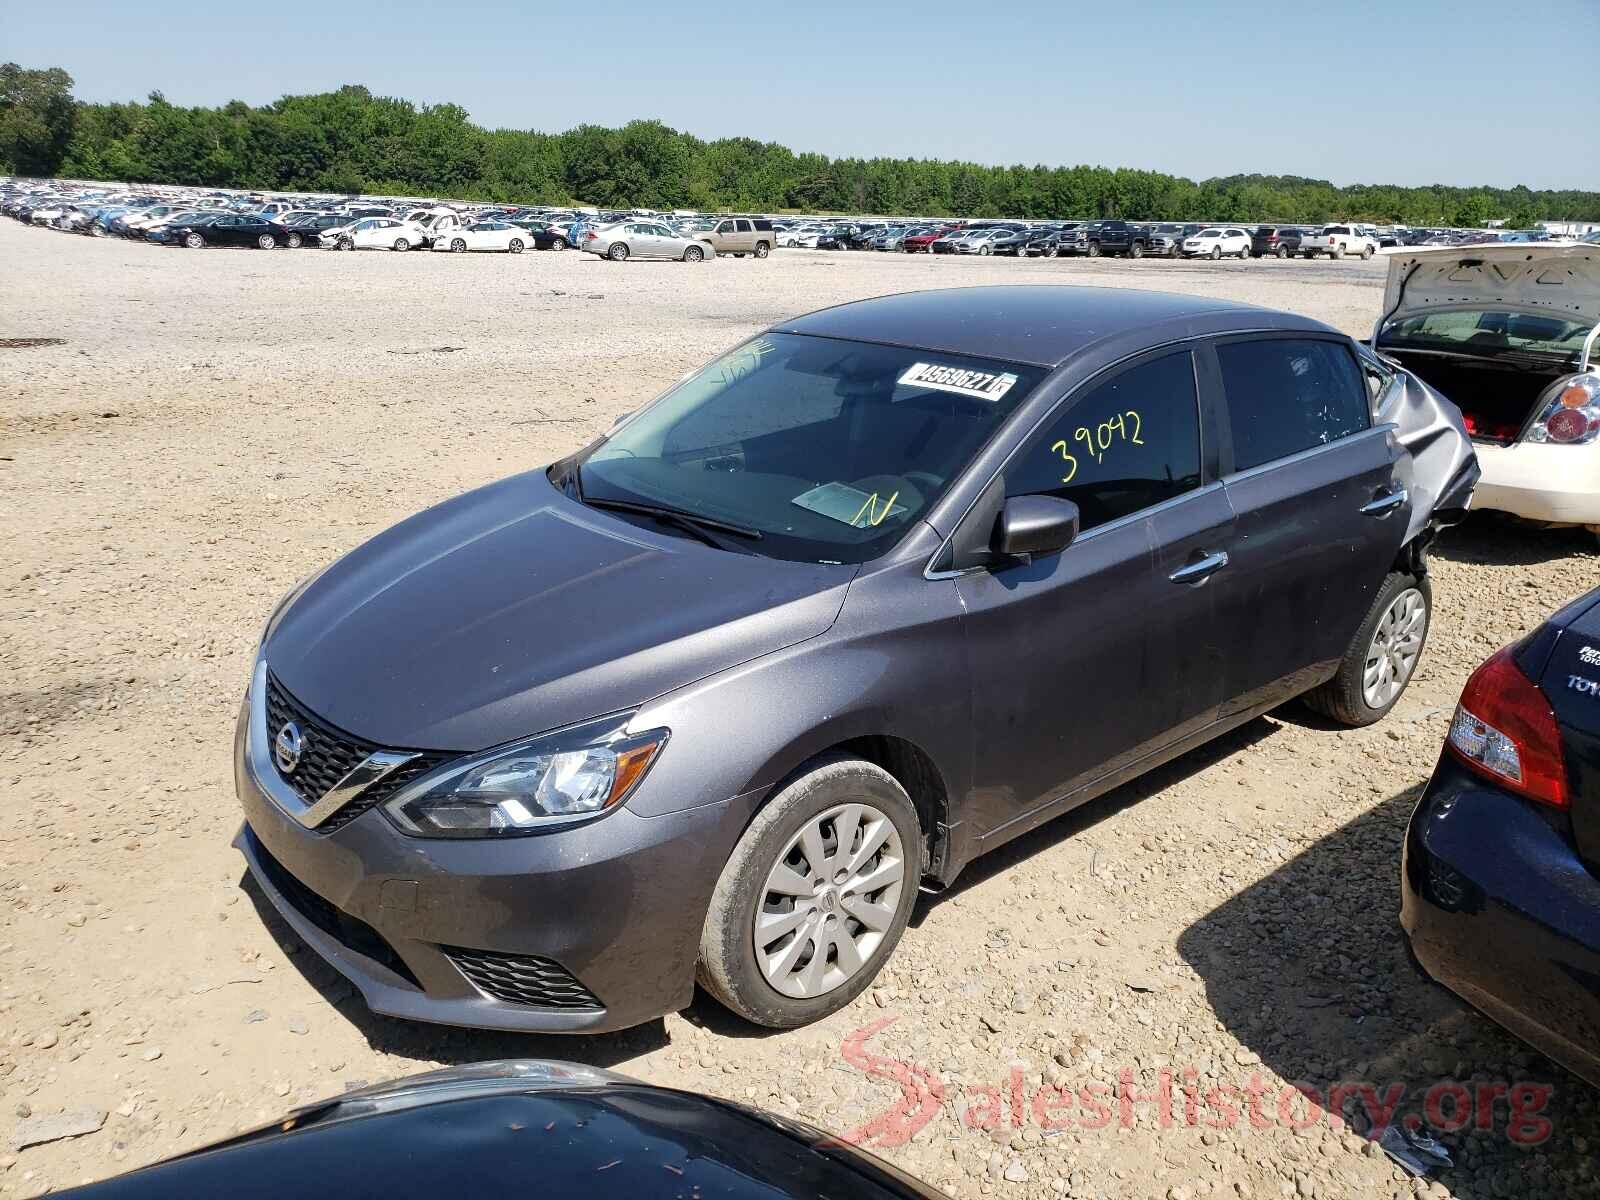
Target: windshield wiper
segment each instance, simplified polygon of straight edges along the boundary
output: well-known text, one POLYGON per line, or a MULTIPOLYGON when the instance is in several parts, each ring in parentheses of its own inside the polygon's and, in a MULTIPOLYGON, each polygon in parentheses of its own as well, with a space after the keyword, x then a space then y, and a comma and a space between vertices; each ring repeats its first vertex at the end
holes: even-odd
POLYGON ((719 549, 732 549, 726 539, 715 535, 723 533, 750 540, 761 540, 765 535, 758 529, 691 513, 670 507, 640 502, 585 496, 583 502, 591 507, 639 514, 652 517, 664 523, 675 525, 719 549))

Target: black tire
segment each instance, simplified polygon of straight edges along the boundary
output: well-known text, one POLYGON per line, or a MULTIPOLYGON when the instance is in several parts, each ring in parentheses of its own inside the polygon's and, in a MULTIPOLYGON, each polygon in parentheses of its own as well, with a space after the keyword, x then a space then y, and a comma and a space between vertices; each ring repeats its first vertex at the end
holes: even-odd
POLYGON ((1222 252, 1219 244, 1214 244, 1210 252, 1210 258, 1214 261, 1220 260, 1222 256, 1222 252))
POLYGON ((409 251, 411 245, 405 237, 397 238, 392 248, 394 252, 398 252, 403 253, 409 251))
POLYGON ((286 238, 286 245, 290 248, 296 249, 301 247, 302 243, 301 235, 297 233, 290 233, 286 238))
MULTIPOLYGON (((338 251, 354 251, 354 246, 353 239, 346 237, 342 237, 337 244, 338 251)), ((463 242, 461 249, 465 248, 463 242)))
POLYGON ((1088 243, 1086 252, 1088 257, 1095 258, 1100 257, 1102 253, 1100 243, 1092 241, 1088 243))
POLYGON ((1275 249, 1276 257, 1283 259, 1289 255, 1286 247, 1280 245, 1275 249))
POLYGON ((270 250, 276 247, 276 242, 273 236, 269 234, 261 234, 257 240, 257 247, 263 250, 270 250))
POLYGON ((1144 248, 1143 243, 1135 242, 1130 245, 1129 252, 1129 256, 1134 259, 1139 259, 1143 257, 1144 253, 1144 248))
POLYGON ((685 249, 683 257, 683 261, 697 263, 703 261, 705 256, 704 251, 700 246, 690 246, 685 249))
POLYGON ((521 254, 524 248, 523 242, 519 239, 513 238, 508 242, 508 251, 512 254, 521 254))
POLYGON ((978 252, 979 256, 989 256, 993 254, 993 249, 991 245, 986 243, 979 247, 978 252))
POLYGON ((1055 246, 1048 246, 1043 255, 1048 258, 1055 258, 1059 256, 1059 248, 1055 246))
POLYGON ((758 259, 764 259, 769 256, 771 249, 770 245, 765 242, 758 242, 755 247, 754 256, 758 259))
POLYGON ((625 243, 619 242, 611 244, 608 248, 606 257, 612 261, 617 262, 624 262, 629 256, 629 248, 625 243))
POLYGON ((814 761, 792 777, 755 816, 730 855, 713 893, 703 928, 696 977, 701 986, 727 1008, 751 1022, 774 1028, 791 1028, 817 1021, 843 1008, 868 987, 899 942, 914 905, 922 870, 922 835, 914 805, 895 779, 876 765, 846 755, 829 755, 814 761), (755 920, 768 876, 787 844, 806 823, 836 805, 853 801, 869 803, 889 818, 899 836, 905 863, 896 912, 880 943, 854 975, 832 990, 812 998, 794 998, 780 993, 762 974, 754 949, 755 920))
POLYGON ((1363 261, 1369 260, 1373 257, 1374 253, 1373 247, 1369 244, 1363 246, 1360 256, 1363 261))
POLYGON ((184 246, 191 249, 197 249, 202 248, 205 244, 203 237, 199 233, 191 232, 184 237, 183 242, 184 246))
POLYGON ((467 249, 467 245, 464 239, 456 238, 450 242, 450 250, 454 253, 465 253, 467 249))
POLYGON ((1432 612, 1430 583, 1426 576, 1417 577, 1407 572, 1392 571, 1385 579, 1345 654, 1334 677, 1303 696, 1302 701, 1316 712, 1346 726, 1359 727, 1373 724, 1386 716, 1404 695, 1425 650, 1432 612), (1376 709, 1368 704, 1362 687, 1368 653, 1380 621, 1395 600, 1410 588, 1419 592, 1424 603, 1424 623, 1422 635, 1410 673, 1400 688, 1387 703, 1376 709))

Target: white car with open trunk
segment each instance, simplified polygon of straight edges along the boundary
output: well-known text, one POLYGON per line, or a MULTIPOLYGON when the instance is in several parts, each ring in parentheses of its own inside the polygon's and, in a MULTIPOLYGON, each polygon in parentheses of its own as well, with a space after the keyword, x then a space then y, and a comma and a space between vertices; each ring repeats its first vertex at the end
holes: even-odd
POLYGON ((1500 511, 1550 525, 1584 526, 1600 536, 1600 375, 1594 358, 1600 335, 1600 245, 1522 242, 1411 250, 1391 256, 1382 316, 1373 332, 1373 348, 1410 370, 1461 409, 1482 470, 1472 506, 1500 511))

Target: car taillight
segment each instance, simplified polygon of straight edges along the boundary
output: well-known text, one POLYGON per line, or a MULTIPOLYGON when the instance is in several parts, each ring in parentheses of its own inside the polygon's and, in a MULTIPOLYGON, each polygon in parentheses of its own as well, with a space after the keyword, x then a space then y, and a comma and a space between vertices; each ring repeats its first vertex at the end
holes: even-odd
POLYGON ((1600 374, 1591 373, 1565 377, 1549 387, 1541 396, 1537 408, 1538 416, 1529 426, 1524 436, 1525 441, 1564 444, 1582 444, 1594 441, 1600 434, 1600 374))
POLYGON ((1466 765, 1520 795, 1563 810, 1570 805, 1559 731, 1551 706, 1541 691, 1519 669, 1508 645, 1482 664, 1469 678, 1455 712, 1447 740, 1448 746, 1466 765))
POLYGON ((585 234, 585 240, 598 240, 598 234, 593 231, 587 231, 585 234))

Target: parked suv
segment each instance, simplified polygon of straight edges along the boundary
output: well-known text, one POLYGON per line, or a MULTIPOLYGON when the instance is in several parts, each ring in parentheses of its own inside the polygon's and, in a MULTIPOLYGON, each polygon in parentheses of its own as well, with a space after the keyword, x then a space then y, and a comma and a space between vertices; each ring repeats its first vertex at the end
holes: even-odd
POLYGON ((1283 225, 1264 225, 1256 228, 1251 237, 1251 256, 1257 258, 1271 256, 1286 258, 1299 252, 1303 231, 1300 227, 1283 225))
POLYGON ((766 258, 777 243, 771 220, 737 217, 721 219, 711 230, 695 233, 694 238, 710 243, 718 255, 744 256, 750 254, 757 258, 766 258))
POLYGON ((690 1004, 697 984, 750 1022, 788 1028, 825 1018, 860 995, 896 948, 922 886, 948 887, 975 858, 1297 695, 1343 725, 1374 723, 1397 703, 1421 655, 1430 603, 1425 550, 1438 528, 1463 514, 1477 468, 1457 410, 1338 331, 1302 316, 1204 298, 1131 290, 1042 286, 929 290, 848 303, 780 323, 710 363, 570 457, 449 500, 376 536, 297 587, 270 612, 237 725, 234 774, 246 821, 236 841, 267 901, 380 1012, 461 1025, 570 1032, 624 1028, 690 1004), (1392 386, 1369 393, 1365 362, 1381 365, 1392 386))

